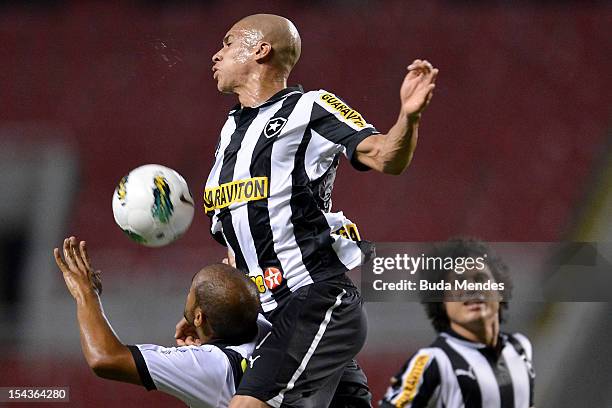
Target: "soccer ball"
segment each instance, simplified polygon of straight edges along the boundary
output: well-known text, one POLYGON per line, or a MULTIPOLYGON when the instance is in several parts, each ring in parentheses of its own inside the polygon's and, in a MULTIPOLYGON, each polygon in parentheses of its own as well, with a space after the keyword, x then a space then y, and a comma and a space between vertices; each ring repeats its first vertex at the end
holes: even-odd
POLYGON ((194 202, 186 182, 182 176, 172 169, 156 164, 148 164, 137 168, 121 179, 114 193, 112 203, 114 218, 119 227, 134 241, 149 247, 157 247, 169 244, 185 233, 192 221, 194 214, 194 202))

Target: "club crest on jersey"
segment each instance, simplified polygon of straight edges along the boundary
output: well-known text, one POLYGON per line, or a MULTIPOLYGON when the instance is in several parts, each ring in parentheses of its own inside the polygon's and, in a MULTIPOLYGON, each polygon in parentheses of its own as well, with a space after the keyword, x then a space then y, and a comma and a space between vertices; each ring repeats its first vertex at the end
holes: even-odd
POLYGON ((277 268, 273 267, 269 267, 264 270, 264 280, 265 284, 270 290, 274 290, 276 288, 281 285, 283 278, 281 271, 277 268))
POLYGON ((285 125, 288 119, 280 117, 275 118, 271 118, 266 124, 264 128, 264 134, 267 138, 271 138, 277 136, 281 131, 285 125))

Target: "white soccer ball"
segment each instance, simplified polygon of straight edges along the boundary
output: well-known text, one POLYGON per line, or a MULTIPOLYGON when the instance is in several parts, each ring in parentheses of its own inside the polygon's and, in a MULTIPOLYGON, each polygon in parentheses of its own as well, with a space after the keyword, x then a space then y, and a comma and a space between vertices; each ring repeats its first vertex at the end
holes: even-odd
POLYGON ((133 240, 148 247, 157 247, 169 244, 184 234, 192 222, 194 214, 194 201, 190 193, 187 183, 181 175, 172 169, 156 164, 148 164, 137 168, 121 179, 114 193, 112 204, 114 218, 119 227, 133 240))

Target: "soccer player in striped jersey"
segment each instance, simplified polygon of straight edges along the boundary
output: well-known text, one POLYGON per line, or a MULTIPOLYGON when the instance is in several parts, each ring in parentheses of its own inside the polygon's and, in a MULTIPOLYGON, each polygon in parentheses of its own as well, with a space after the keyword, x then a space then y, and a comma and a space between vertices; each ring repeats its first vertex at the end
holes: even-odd
POLYGON ((233 267, 221 264, 212 265, 204 268, 193 277, 184 313, 188 325, 183 329, 187 336, 198 338, 198 345, 179 347, 165 347, 151 344, 125 345, 120 342, 103 313, 100 297, 101 283, 99 272, 93 271, 84 242, 71 237, 63 241, 63 258, 58 247, 54 251, 55 260, 77 305, 77 316, 80 329, 82 350, 88 364, 99 377, 145 386, 147 390, 158 390, 176 397, 192 407, 208 408, 227 407, 240 381, 257 343, 270 331, 270 324, 258 312, 259 306, 258 294, 251 281, 233 267))
MULTIPOLYGON (((528 339, 520 333, 509 334, 499 331, 507 301, 500 301, 500 291, 457 290, 451 285, 452 290, 422 292, 424 306, 434 328, 439 334, 430 346, 419 350, 410 358, 394 378, 379 406, 386 408, 390 407, 405 408, 430 407, 447 408, 525 408, 533 406, 534 372, 532 362, 532 348, 528 339), (443 302, 430 300, 447 299, 443 302)), ((484 259, 483 268, 474 267, 457 276, 453 270, 441 269, 422 271, 430 282, 444 281, 453 284, 457 281, 504 283, 504 298, 509 297, 511 286, 506 265, 480 241, 457 239, 437 248, 429 256, 445 260, 463 258, 484 259)))
POLYGON ((205 209, 212 222, 211 232, 218 241, 227 247, 238 268, 248 274, 259 289, 263 311, 273 325, 271 333, 256 352, 257 360, 248 369, 231 407, 325 407, 336 404, 331 397, 344 392, 344 387, 336 391, 337 384, 361 384, 367 398, 360 401, 346 402, 339 405, 370 406, 365 376, 352 360, 365 343, 366 323, 360 293, 345 273, 361 263, 362 252, 369 246, 361 241, 356 226, 340 212, 331 212, 331 192, 340 155, 345 154, 353 166, 360 170, 372 169, 389 174, 400 174, 410 162, 416 145, 421 114, 431 99, 437 71, 428 61, 415 60, 410 66, 399 91, 400 107, 397 123, 385 134, 381 134, 342 99, 327 90, 304 91, 300 86, 287 87, 287 78, 301 54, 301 39, 292 21, 275 15, 259 14, 244 18, 232 26, 223 39, 222 47, 213 57, 213 76, 220 92, 236 94, 239 103, 231 110, 221 131, 212 168, 203 193, 205 209))

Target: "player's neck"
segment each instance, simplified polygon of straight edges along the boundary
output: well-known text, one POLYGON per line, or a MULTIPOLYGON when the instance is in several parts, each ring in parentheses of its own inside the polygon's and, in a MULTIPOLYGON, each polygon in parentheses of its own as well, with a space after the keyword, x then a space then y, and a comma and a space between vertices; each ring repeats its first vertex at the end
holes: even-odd
POLYGON ((263 71, 252 74, 242 86, 236 90, 240 104, 244 107, 257 107, 265 102, 278 92, 286 88, 287 86, 287 78, 276 73, 263 71))
POLYGON ((469 328, 458 324, 454 322, 450 322, 451 329, 461 336, 471 341, 484 344, 490 347, 496 347, 497 345, 499 334, 499 319, 491 319, 469 328))

